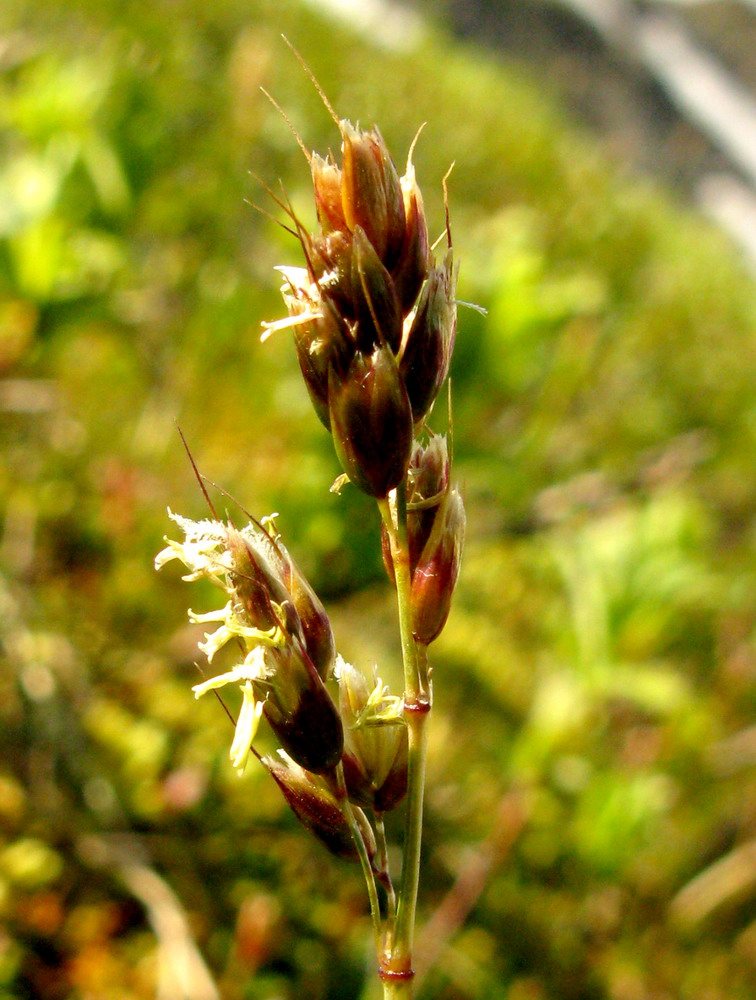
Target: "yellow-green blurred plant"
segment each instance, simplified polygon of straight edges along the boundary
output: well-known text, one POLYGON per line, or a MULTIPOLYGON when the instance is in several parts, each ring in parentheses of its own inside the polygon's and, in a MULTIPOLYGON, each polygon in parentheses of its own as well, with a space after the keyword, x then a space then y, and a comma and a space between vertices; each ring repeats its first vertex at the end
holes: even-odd
POLYGON ((9 139, 0 176, 0 241, 5 245, 9 285, 36 307, 100 292, 124 264, 123 245, 106 223, 124 216, 131 199, 128 183, 118 153, 100 125, 100 111, 112 85, 112 71, 105 59, 86 55, 73 62, 50 54, 27 54, 13 76, 0 77, 0 127, 9 139), (100 215, 101 225, 92 225, 92 216, 100 215))

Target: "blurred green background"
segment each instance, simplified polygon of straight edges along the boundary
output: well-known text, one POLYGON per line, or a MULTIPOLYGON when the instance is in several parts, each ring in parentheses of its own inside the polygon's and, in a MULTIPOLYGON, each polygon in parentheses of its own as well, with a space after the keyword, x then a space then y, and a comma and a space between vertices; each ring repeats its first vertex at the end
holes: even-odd
POLYGON ((282 30, 303 53, 341 115, 379 126, 401 167, 418 124, 427 122, 414 157, 433 231, 443 230, 442 178, 454 160, 449 196, 462 299, 485 305, 489 316, 462 308, 454 369, 454 452, 468 507, 469 537, 455 610, 433 652, 437 710, 433 718, 420 934, 421 997, 523 1000, 736 1000, 753 997, 756 961, 756 287, 733 249, 701 219, 606 156, 571 124, 541 81, 429 29, 411 49, 391 48, 350 32, 292 0, 5 1, 0 14, 0 559, 0 1000, 275 1000, 369 996, 370 930, 360 873, 306 838, 259 767, 238 778, 227 763, 230 727, 216 703, 192 699, 198 628, 186 625, 186 608, 209 609, 211 594, 151 568, 173 510, 201 518, 204 504, 175 431, 180 423, 201 469, 257 514, 280 511, 279 529, 331 609, 342 654, 399 681, 391 596, 379 561, 377 519, 365 496, 327 492, 338 470, 328 437, 310 410, 287 335, 259 344, 260 322, 283 314, 274 265, 300 263, 295 241, 244 201, 271 206, 260 185, 282 179, 297 209, 311 222, 308 168, 289 130, 258 88, 274 93, 309 146, 325 152, 339 137, 313 89, 280 39, 282 30))

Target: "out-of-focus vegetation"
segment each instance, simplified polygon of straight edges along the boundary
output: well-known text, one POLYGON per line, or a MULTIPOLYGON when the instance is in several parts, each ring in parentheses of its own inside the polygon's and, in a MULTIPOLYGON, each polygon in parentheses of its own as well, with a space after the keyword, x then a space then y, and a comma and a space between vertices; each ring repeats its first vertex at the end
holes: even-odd
POLYGON ((185 625, 186 593, 176 574, 154 575, 151 561, 168 527, 166 507, 202 517, 204 505, 174 428, 180 423, 201 469, 259 515, 278 509, 286 540, 331 607, 342 653, 397 677, 391 602, 377 552, 377 522, 365 497, 327 492, 338 470, 327 436, 310 411, 287 337, 259 344, 259 321, 282 314, 273 266, 298 262, 295 241, 243 199, 274 209, 254 175, 273 187, 281 177, 295 205, 307 205, 308 169, 287 127, 257 88, 271 91, 311 146, 325 150, 338 140, 334 125, 278 35, 283 30, 304 53, 340 114, 378 125, 400 162, 420 122, 428 121, 414 156, 429 216, 442 230, 441 178, 455 159, 449 194, 463 298, 486 306, 488 317, 463 309, 455 364, 454 445, 469 510, 469 542, 454 614, 434 653, 436 685, 424 878, 425 953, 439 952, 422 990, 425 997, 525 1000, 735 1000, 752 997, 756 956, 756 290, 725 241, 578 137, 535 82, 431 35, 412 53, 386 52, 283 0, 122 3, 5 0, 0 15, 0 378, 2 528, 0 722, 0 999, 353 998, 361 992, 370 937, 360 874, 303 836, 270 780, 252 767, 240 781, 226 761, 230 727, 219 706, 191 699, 198 630, 185 625))

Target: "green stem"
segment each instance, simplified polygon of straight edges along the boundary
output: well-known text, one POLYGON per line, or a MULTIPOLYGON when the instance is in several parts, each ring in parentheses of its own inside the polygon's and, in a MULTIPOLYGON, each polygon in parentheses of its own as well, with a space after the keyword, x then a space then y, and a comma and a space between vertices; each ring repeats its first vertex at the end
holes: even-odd
POLYGON ((383 812, 374 812, 377 853, 377 863, 380 870, 378 879, 386 894, 386 921, 387 927, 393 927, 396 915, 396 896, 389 871, 388 850, 384 816, 383 812))
MULTIPOLYGON (((411 972, 417 899, 419 884, 426 754, 427 711, 409 713, 407 719, 409 730, 409 757, 408 794, 402 875, 399 893, 397 913, 391 950, 386 957, 387 971, 406 974, 411 972)), ((412 997, 412 978, 386 983, 394 988, 394 992, 388 995, 399 997, 412 997)))
POLYGON ((384 980, 383 985, 383 1000, 411 1000, 413 993, 413 987, 412 978, 403 980, 391 981, 384 980))
POLYGON ((392 505, 385 501, 380 504, 382 516, 389 536, 397 591, 398 613, 404 665, 404 712, 408 730, 408 790, 403 863, 396 918, 393 928, 389 928, 382 970, 385 1000, 405 1000, 412 997, 412 960, 420 865, 427 741, 426 722, 431 706, 430 691, 426 681, 425 659, 418 655, 418 647, 412 631, 411 582, 407 525, 407 504, 406 483, 402 482, 395 492, 392 505))
POLYGON ((411 581, 409 548, 407 524, 407 500, 406 483, 404 480, 393 493, 393 505, 384 501, 381 512, 389 534, 397 593, 398 614, 402 648, 404 673, 405 698, 414 703, 421 695, 416 644, 412 630, 411 605, 411 581))
POLYGON ((341 810, 348 823, 358 854, 367 886, 377 954, 380 958, 382 948, 383 930, 377 888, 372 865, 365 842, 348 798, 342 763, 340 761, 336 769, 337 792, 341 810))

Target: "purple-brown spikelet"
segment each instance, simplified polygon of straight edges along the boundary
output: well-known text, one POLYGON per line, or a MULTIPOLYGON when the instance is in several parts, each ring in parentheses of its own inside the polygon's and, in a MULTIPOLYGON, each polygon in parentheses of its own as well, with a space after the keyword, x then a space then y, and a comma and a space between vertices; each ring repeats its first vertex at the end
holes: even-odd
POLYGON ((367 494, 382 499, 408 474, 413 426, 422 426, 448 373, 456 326, 455 270, 450 247, 442 263, 436 266, 429 247, 428 228, 410 154, 405 175, 400 176, 378 129, 364 130, 340 119, 342 163, 309 153, 320 232, 310 235, 286 204, 305 258, 305 268, 280 268, 286 280, 283 292, 290 319, 265 325, 268 331, 290 325, 294 330, 297 353, 304 380, 318 416, 333 435, 336 451, 347 477, 367 494))
MULTIPOLYGON (((358 853, 351 830, 338 801, 332 791, 323 781, 298 765, 285 754, 279 754, 278 758, 269 756, 262 758, 262 763, 277 783, 286 801, 302 825, 317 837, 333 855, 349 860, 358 861, 358 853)), ((360 809, 355 809, 355 818, 370 859, 374 858, 376 851, 374 836, 365 816, 360 809)))
MULTIPOLYGON (((411 611, 415 639, 428 646, 440 633, 447 619, 459 571, 465 530, 464 506, 460 492, 450 481, 450 466, 446 438, 432 434, 427 446, 415 442, 410 464, 407 528, 411 585, 411 611)), ((395 582, 394 566, 385 525, 382 532, 382 551, 385 568, 391 581, 395 582)))

